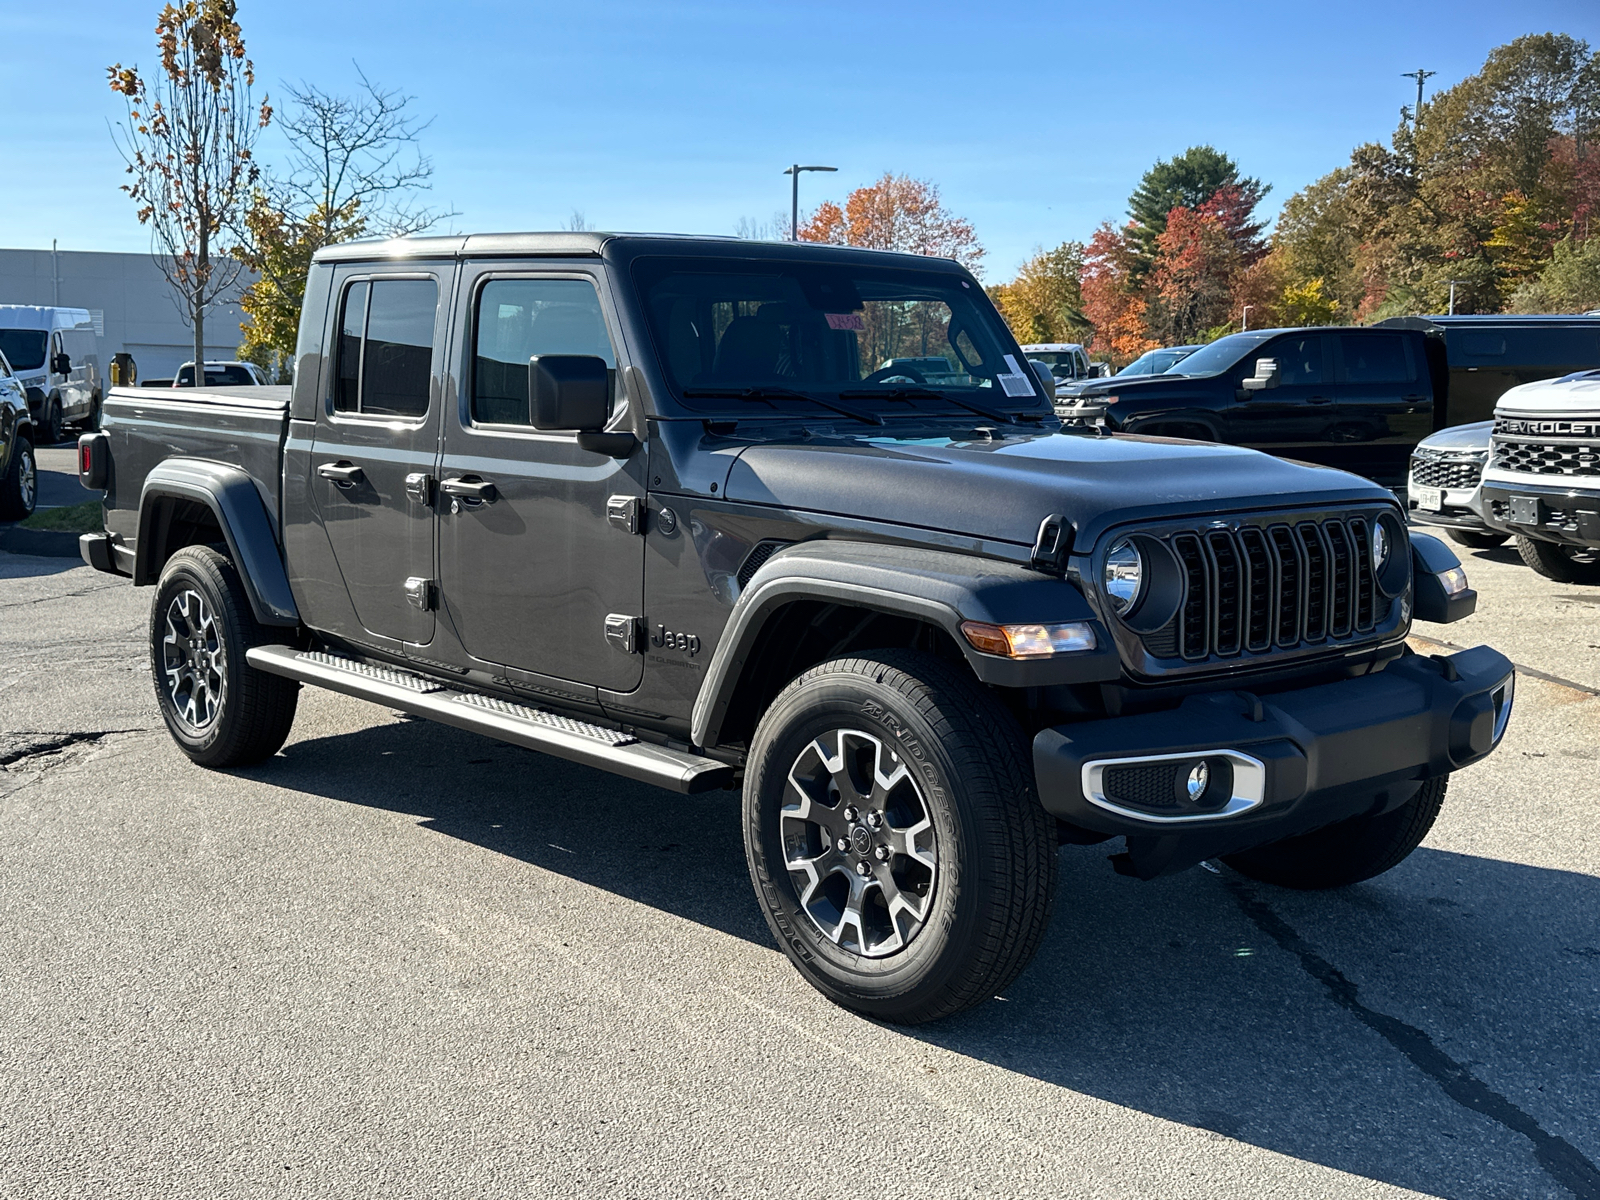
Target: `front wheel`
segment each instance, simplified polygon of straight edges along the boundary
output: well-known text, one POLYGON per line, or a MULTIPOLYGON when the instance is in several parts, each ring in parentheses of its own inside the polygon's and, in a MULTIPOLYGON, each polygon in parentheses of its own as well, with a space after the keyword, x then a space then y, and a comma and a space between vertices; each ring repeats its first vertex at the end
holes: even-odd
POLYGON ((1592 584, 1600 583, 1600 552, 1530 538, 1519 534, 1516 539, 1517 550, 1524 564, 1543 576, 1563 583, 1592 584))
POLYGON ((1304 890, 1319 890, 1343 887, 1375 877, 1395 867, 1415 850, 1434 824, 1446 793, 1448 776, 1427 781, 1409 801, 1394 810, 1374 816, 1355 817, 1297 837, 1223 857, 1224 863, 1250 878, 1283 887, 1304 890))
POLYGON ((23 520, 35 511, 37 492, 37 472, 33 446, 26 437, 19 436, 16 440, 10 463, 0 484, 0 520, 23 520))
POLYGON ((748 757, 743 806, 747 856, 757 898, 780 946, 804 977, 834 1002, 869 1016, 905 1024, 934 1020, 980 1003, 1009 985, 1030 961, 1046 930, 1056 874, 1054 824, 1037 800, 1027 739, 1011 714, 962 672, 926 654, 894 650, 836 660, 811 668, 785 688, 762 718, 748 757))
POLYGON ((1500 546, 1508 540, 1509 535, 1485 531, 1450 529, 1447 534, 1451 540, 1464 547, 1476 550, 1489 550, 1500 546))
POLYGON ((175 552, 161 573, 149 623, 151 666, 158 706, 173 739, 193 762, 215 768, 247 765, 273 756, 287 738, 297 707, 298 683, 251 668, 244 657, 249 648, 278 640, 256 621, 236 570, 227 558, 210 547, 190 546, 175 552))

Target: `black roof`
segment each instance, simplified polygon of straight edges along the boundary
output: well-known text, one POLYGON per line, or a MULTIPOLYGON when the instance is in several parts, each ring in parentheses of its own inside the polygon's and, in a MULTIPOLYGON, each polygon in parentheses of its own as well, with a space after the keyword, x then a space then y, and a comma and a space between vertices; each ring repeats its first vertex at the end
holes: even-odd
POLYGON ((1572 326, 1600 327, 1600 317, 1575 314, 1454 314, 1441 315, 1393 317, 1376 323, 1376 327, 1444 330, 1454 327, 1474 327, 1497 326, 1513 327, 1572 326))

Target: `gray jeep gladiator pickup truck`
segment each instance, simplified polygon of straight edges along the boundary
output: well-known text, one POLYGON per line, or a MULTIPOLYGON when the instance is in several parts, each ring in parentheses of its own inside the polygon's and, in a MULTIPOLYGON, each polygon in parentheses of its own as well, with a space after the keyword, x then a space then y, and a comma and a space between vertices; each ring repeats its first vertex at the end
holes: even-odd
POLYGON ((578 233, 423 238, 321 250, 308 278, 292 389, 112 390, 100 430, 79 443, 84 483, 106 487, 105 532, 83 538, 85 560, 155 589, 149 630, 155 693, 172 738, 194 762, 220 768, 269 758, 287 738, 300 685, 320 686, 685 793, 740 786, 749 874, 777 942, 808 981, 840 1004, 894 1022, 929 1021, 994 996, 1024 969, 1046 929, 1060 845, 1125 839, 1115 869, 1147 879, 1219 856, 1250 877, 1300 889, 1341 886, 1389 870, 1417 846, 1438 813, 1449 774, 1492 752, 1512 709, 1512 664, 1488 647, 1428 658, 1407 649, 1410 621, 1460 618, 1476 604, 1454 555, 1437 539, 1409 533, 1393 495, 1357 477, 1232 447, 1060 427, 1049 394, 973 276, 951 261, 831 247, 680 237, 578 233), (945 364, 934 381, 906 360, 945 364))

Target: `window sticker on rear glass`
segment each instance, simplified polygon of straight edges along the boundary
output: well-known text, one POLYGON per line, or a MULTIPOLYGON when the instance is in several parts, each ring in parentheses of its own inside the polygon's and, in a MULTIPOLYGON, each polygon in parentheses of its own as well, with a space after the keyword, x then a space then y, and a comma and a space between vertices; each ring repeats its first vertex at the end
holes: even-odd
POLYGON ((858 313, 834 313, 830 312, 824 314, 829 328, 836 331, 864 331, 864 326, 863 316, 858 313))

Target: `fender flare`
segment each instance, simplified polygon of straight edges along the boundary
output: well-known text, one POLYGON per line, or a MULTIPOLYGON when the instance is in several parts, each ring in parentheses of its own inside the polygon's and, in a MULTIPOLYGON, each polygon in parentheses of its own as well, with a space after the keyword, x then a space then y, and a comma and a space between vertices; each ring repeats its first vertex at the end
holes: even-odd
POLYGON ((803 600, 820 600, 924 621, 948 632, 981 682, 1004 687, 1030 687, 1113 680, 1121 674, 1115 644, 1082 593, 1070 582, 1023 566, 970 555, 898 545, 819 540, 796 544, 771 555, 741 592, 716 647, 694 705, 690 737, 698 747, 717 745, 734 693, 766 623, 787 604, 803 600), (963 637, 959 625, 967 619, 989 623, 1087 621, 1095 631, 1096 649, 1049 659, 1017 660, 977 651, 963 637))
POLYGON ((158 499, 175 498, 195 501, 207 507, 218 522, 257 620, 265 625, 292 627, 300 622, 273 527, 255 484, 244 470, 238 467, 198 459, 169 458, 150 470, 141 491, 133 579, 136 586, 155 583, 153 532, 158 499))

